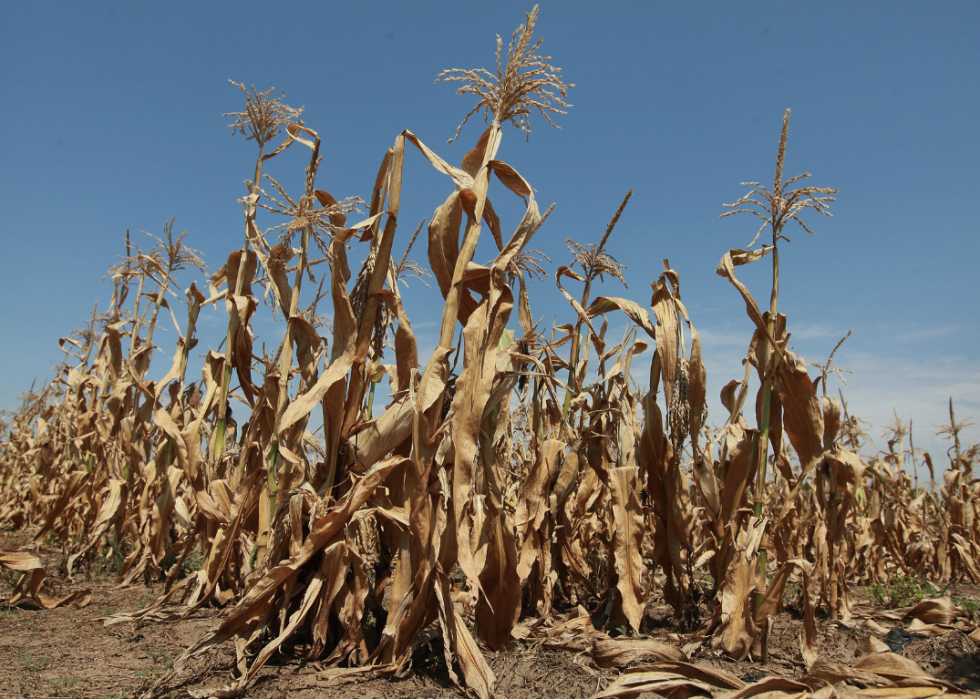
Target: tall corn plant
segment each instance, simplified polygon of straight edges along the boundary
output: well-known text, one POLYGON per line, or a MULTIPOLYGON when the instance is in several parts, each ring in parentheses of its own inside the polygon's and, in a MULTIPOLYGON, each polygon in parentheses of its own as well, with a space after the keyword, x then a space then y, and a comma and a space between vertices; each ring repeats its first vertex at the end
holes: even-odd
MULTIPOLYGON (((799 216, 805 209, 829 216, 828 206, 837 190, 810 186, 791 187, 810 176, 809 172, 783 181, 783 171, 790 115, 786 110, 778 149, 774 182, 771 190, 758 182, 742 183, 754 188, 737 201, 721 217, 749 212, 763 221, 749 249, 768 227, 772 244, 755 251, 731 250, 722 258, 716 272, 730 281, 741 294, 755 329, 748 356, 746 379, 733 403, 729 425, 737 424, 748 387, 748 366, 755 366, 762 383, 756 403, 758 430, 752 434, 748 458, 743 467, 725 476, 735 482, 724 485, 735 489, 737 502, 752 478, 753 517, 736 526, 733 538, 726 535, 718 560, 726 571, 724 561, 735 560, 720 583, 720 604, 716 604, 715 624, 724 626, 715 637, 729 655, 742 657, 750 651, 759 624, 780 595, 786 578, 781 572, 767 587, 767 523, 774 518, 777 524, 791 507, 802 484, 823 452, 823 417, 820 401, 807 373, 805 363, 786 349, 786 319, 778 313, 780 275, 779 242, 789 242, 784 226, 794 220, 809 233, 813 233, 799 216), (801 470, 779 512, 766 511, 767 468, 771 442, 779 464, 782 434, 786 433, 799 458, 801 470), (747 287, 735 277, 734 267, 760 260, 771 254, 772 270, 769 311, 763 315, 747 287), (748 602, 752 586, 756 590, 748 602)), ((783 468, 783 476, 792 479, 787 463, 783 468)))
MULTIPOLYGON (((434 215, 430 232, 430 261, 445 298, 438 353, 446 357, 453 346, 457 319, 463 324, 463 366, 446 422, 457 455, 453 463, 452 506, 459 564, 479 596, 476 608, 476 629, 492 649, 511 645, 510 632, 521 609, 512 518, 504 510, 499 471, 492 463, 477 464, 481 427, 491 394, 497 351, 514 302, 505 277, 542 221, 531 188, 517 172, 497 158, 504 123, 509 122, 530 137, 530 117, 535 111, 555 127, 550 115, 563 113, 568 87, 548 57, 537 53, 542 40, 532 41, 537 14, 536 6, 512 36, 504 63, 500 36, 497 41, 497 66, 495 74, 483 69, 446 71, 439 76, 444 81, 462 83, 456 93, 479 98, 460 126, 480 110, 489 124, 476 145, 463 159, 463 169, 473 177, 472 185, 458 189, 434 215), (489 286, 482 302, 477 304, 463 282, 479 241, 484 218, 494 228, 495 215, 487 197, 490 180, 494 173, 505 186, 523 198, 527 206, 523 221, 487 271, 489 286), (460 244, 457 229, 460 212, 466 215, 460 244), (482 566, 474 546, 486 548, 486 558, 482 566), (480 508, 485 508, 484 531, 473 530, 481 521, 480 508), (458 245, 458 256, 451 252, 458 245)), ((416 447, 417 471, 430 470, 433 450, 424 443, 432 438, 425 434, 416 447)), ((434 372, 427 371, 419 391, 424 395, 448 378, 443 367, 434 372)), ((450 645, 459 650, 469 645, 464 628, 458 622, 456 634, 450 634, 450 645)), ((426 417, 438 415, 446 395, 439 388, 433 406, 424 406, 426 417)), ((463 665, 469 683, 471 670, 463 665)))
POLYGON ((969 419, 956 421, 952 397, 949 401, 949 424, 939 427, 938 434, 953 442, 947 451, 951 466, 946 474, 944 488, 949 515, 948 529, 946 535, 946 546, 949 552, 949 566, 951 575, 966 578, 977 584, 980 579, 980 567, 977 563, 980 558, 980 482, 973 478, 973 467, 980 459, 980 446, 974 445, 965 449, 961 443, 961 431, 972 424, 969 419))
POLYGON ((290 127, 290 137, 311 150, 310 162, 305 172, 304 193, 296 200, 291 199, 276 181, 269 178, 281 198, 265 195, 272 204, 260 204, 271 212, 288 217, 289 221, 270 230, 284 229, 281 240, 273 250, 277 262, 270 265, 277 302, 285 313, 287 322, 285 336, 279 349, 278 390, 273 437, 268 459, 268 489, 272 509, 281 504, 284 494, 306 479, 307 474, 297 472, 302 461, 298 452, 303 451, 300 442, 306 421, 299 422, 299 429, 293 429, 290 443, 286 444, 282 426, 289 399, 289 383, 293 366, 294 344, 298 351, 304 383, 303 389, 310 389, 317 381, 315 362, 303 354, 312 353, 320 340, 310 324, 299 315, 299 303, 303 277, 308 274, 309 254, 311 241, 324 250, 333 236, 342 232, 338 224, 362 202, 357 197, 338 202, 321 190, 315 190, 315 182, 321 162, 319 134, 308 128, 294 125, 290 127), (295 272, 291 286, 284 283, 278 272, 292 257, 291 241, 297 232, 301 236, 295 272), (283 460, 284 451, 290 456, 283 460))
POLYGON ((231 82, 245 94, 245 108, 243 112, 224 114, 236 118, 230 126, 233 135, 240 133, 259 146, 252 181, 246 181, 247 194, 242 201, 245 218, 246 234, 241 250, 230 255, 227 263, 214 281, 226 281, 228 285, 226 300, 229 318, 221 376, 213 443, 211 451, 214 461, 220 463, 224 453, 228 398, 232 370, 236 367, 243 372, 251 363, 251 357, 245 357, 236 362, 236 354, 238 341, 254 309, 254 300, 250 292, 250 284, 256 270, 257 253, 261 250, 260 235, 256 222, 263 166, 266 161, 282 152, 292 144, 293 138, 289 133, 280 145, 270 152, 266 152, 268 145, 286 128, 303 124, 298 119, 303 109, 294 109, 283 103, 280 97, 273 97, 274 88, 258 93, 253 86, 250 92, 243 84, 231 82))
MULTIPOLYGON (((626 267, 604 251, 607 242, 632 194, 631 188, 613 217, 607 226, 606 230, 598 245, 583 245, 569 238, 566 242, 574 257, 573 265, 578 264, 584 273, 584 279, 573 273, 568 276, 584 282, 581 300, 578 305, 583 309, 589 306, 592 285, 598 277, 602 282, 605 273, 617 279, 627 286, 621 270, 626 267)), ((572 337, 566 395, 562 410, 567 414, 573 399, 582 383, 584 373, 587 369, 587 362, 580 369, 579 360, 582 344, 581 336, 583 323, 587 322, 587 318, 580 314, 576 321, 572 337)), ((563 294, 568 294, 562 289, 563 294)))
MULTIPOLYGON (((614 297, 597 297, 582 314, 587 318, 619 309, 656 343, 650 370, 650 389, 642 401, 643 426, 636 425, 635 448, 618 448, 620 462, 614 472, 622 480, 630 467, 637 470, 650 505, 645 513, 653 531, 653 558, 665 573, 664 597, 673 606, 678 620, 689 628, 697 617, 693 580, 693 506, 691 481, 683 469, 685 442, 689 443, 694 464, 701 461, 700 437, 704 425, 706 374, 702 360, 700 339, 681 300, 679 276, 664 259, 665 271, 655 283, 649 310, 627 299, 614 297), (662 407, 657 402, 662 385, 666 405, 662 407), (686 337, 690 337, 690 350, 686 346, 686 337)), ((639 630, 642 619, 643 586, 639 572, 638 552, 642 543, 642 535, 637 533, 632 541, 620 536, 614 538, 621 612, 634 630, 639 630)), ((619 444, 628 445, 622 434, 637 418, 638 406, 620 404, 617 412, 625 427, 619 427, 619 444)), ((625 508, 633 522, 629 529, 639 529, 640 508, 634 503, 625 508)), ((632 491, 630 502, 639 500, 640 482, 633 482, 626 492, 632 491)), ((615 529, 623 529, 627 515, 621 514, 615 529)), ((621 494, 618 499, 627 502, 621 494)))

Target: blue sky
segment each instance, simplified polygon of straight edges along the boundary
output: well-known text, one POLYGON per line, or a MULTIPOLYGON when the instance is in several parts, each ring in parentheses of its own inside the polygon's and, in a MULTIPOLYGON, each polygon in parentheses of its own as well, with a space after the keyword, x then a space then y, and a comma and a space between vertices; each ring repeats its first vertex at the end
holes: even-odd
MULTIPOLYGON (((840 337, 855 330, 835 359, 853 372, 845 393, 853 411, 871 423, 876 444, 893 411, 915 423, 916 442, 940 456, 946 445, 931 436, 952 395, 959 418, 980 417, 978 230, 975 206, 980 175, 980 50, 976 41, 980 4, 973 2, 739 2, 541 2, 537 34, 572 88, 560 131, 533 119, 530 142, 508 127, 499 155, 534 185, 539 202, 557 208, 531 244, 552 257, 551 270, 572 260, 564 241, 596 242, 628 188, 635 193, 607 249, 627 267, 628 290, 612 280, 599 292, 647 302, 665 257, 680 274, 683 298, 705 340, 710 396, 735 377, 752 331, 739 296, 714 270, 726 250, 747 246, 756 228, 750 217, 717 218, 750 180, 771 183, 783 111, 793 109, 785 173, 812 172, 811 184, 840 188, 832 218, 809 216, 814 237, 795 229, 783 251, 780 310, 787 313, 795 351, 821 363, 840 337)), ((0 299, 0 407, 15 407, 17 397, 62 358, 56 340, 82 325, 96 301, 105 309, 112 289, 100 279, 122 250, 125 230, 159 233, 171 217, 214 271, 242 241, 241 198, 256 157, 253 143, 230 137, 224 113, 241 109, 241 95, 227 80, 280 89, 323 139, 320 185, 338 197, 367 197, 384 150, 407 128, 446 159, 456 163, 480 134, 481 123, 470 122, 458 143, 445 144, 473 103, 433 79, 445 68, 493 67, 496 33, 508 40, 530 3, 242 3, 1 3, 0 61, 0 299)), ((407 159, 398 250, 452 187, 413 150, 407 159)), ((424 359, 435 343, 441 296, 416 282, 405 297, 424 359)), ((550 279, 531 289, 534 317, 567 322, 571 313, 550 279)), ((305 158, 297 150, 271 162, 267 171, 296 192, 305 158)), ((222 310, 202 312, 200 349, 218 345, 226 320, 222 310)), ((505 192, 492 193, 506 229, 516 226, 519 202, 505 192)), ((767 264, 741 273, 761 303, 768 297, 767 264)), ((260 341, 278 345, 283 327, 259 320, 260 341)), ((171 329, 156 339, 169 355, 177 334, 171 329)), ((493 257, 489 236, 477 252, 479 262, 493 257)), ((723 421, 716 400, 711 421, 723 421)), ((976 428, 964 437, 980 442, 976 428)))

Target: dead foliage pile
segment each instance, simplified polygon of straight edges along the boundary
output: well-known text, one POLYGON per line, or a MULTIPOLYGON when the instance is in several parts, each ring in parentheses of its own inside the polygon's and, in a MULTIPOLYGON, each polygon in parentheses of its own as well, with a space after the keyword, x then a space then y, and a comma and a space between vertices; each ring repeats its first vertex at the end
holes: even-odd
MULTIPOLYGON (((405 675, 421 647, 441 649, 450 677, 482 697, 492 696, 496 679, 480 648, 500 650, 519 642, 586 653, 600 666, 633 667, 600 696, 711 694, 832 697, 840 680, 862 688, 855 696, 931 696, 951 689, 890 653, 873 653, 852 668, 820 663, 814 621, 819 609, 844 623, 852 619, 852 589, 910 573, 931 581, 980 580, 980 486, 971 473, 979 448, 961 449, 951 404, 951 460, 938 488, 920 488, 904 469, 930 457, 904 445, 909 432, 898 422, 887 452, 867 457, 861 423, 827 388, 833 356, 811 378, 807 363, 788 349, 789 324, 778 308, 779 254, 788 241, 784 227, 808 212, 827 215, 834 191, 782 176, 789 118, 786 112, 772 188, 757 184, 725 214, 754 213, 771 239, 757 249, 726 251, 716 269, 742 297, 752 326, 743 374, 720 391, 728 415, 719 429, 706 426, 706 377, 700 337, 681 299, 680 275, 665 262, 648 304, 593 293, 607 275, 622 282, 622 265, 604 250, 629 194, 597 245, 569 241, 570 263, 555 270, 555 282, 571 307, 569 321, 544 331, 533 322, 528 284, 545 276, 542 256, 528 246, 545 221, 530 184, 499 156, 505 122, 529 133, 529 116, 564 114, 567 86, 532 38, 536 9, 497 57, 497 70, 451 70, 439 76, 474 96, 489 125, 457 167, 404 130, 384 155, 368 202, 318 189, 320 136, 277 96, 240 86, 246 104, 231 126, 257 145, 255 172, 243 199, 245 237, 216 274, 178 294, 174 273, 205 265, 169 224, 147 252, 128 241, 126 258, 110 270, 114 291, 110 308, 62 343, 66 358, 50 385, 28 396, 4 432, 0 521, 63 548, 68 579, 84 564, 115 558, 121 581, 165 580, 167 593, 147 608, 108 620, 165 619, 211 605, 230 606, 220 626, 186 651, 164 684, 190 659, 229 639, 236 644, 239 674, 217 697, 240 693, 282 644, 300 645, 329 677, 360 673, 405 675), (449 193, 427 226, 428 264, 445 301, 438 345, 423 365, 398 286, 423 268, 395 250, 405 160, 420 156, 448 178, 449 193), (736 678, 691 664, 685 650, 704 642, 734 659, 765 658, 775 616, 792 586, 805 622, 799 649, 811 673, 798 681, 771 679, 750 688, 736 678), (215 305, 228 313, 223 350, 207 352, 199 382, 185 376, 200 314, 215 305), (642 629, 646 604, 656 593, 672 606, 681 631, 674 643, 627 637, 642 629), (309 150, 303 190, 290 195, 263 169, 290 147, 309 150), (769 309, 763 310, 737 275, 738 267, 768 258, 773 268, 769 309), (168 368, 151 374, 155 328, 169 316, 181 335, 168 368), (256 348, 253 323, 265 307, 285 321, 277 349, 256 348), (499 195, 519 197, 525 214, 508 236, 489 198, 492 182, 499 195), (492 234, 498 255, 485 266, 472 261, 483 230, 492 234), (619 341, 606 336, 610 314, 625 314, 629 328, 619 341), (375 389, 386 378, 392 402, 375 407, 375 389), (640 392, 630 378, 649 366, 649 390, 640 392), (347 255, 354 250, 365 259, 354 275, 347 255), (200 569, 182 576, 193 558, 200 569), (275 223, 261 230, 259 214, 275 223)), ((972 613, 939 596, 908 612, 925 633, 976 632, 972 613)), ((0 565, 25 574, 17 591, 44 606, 77 602, 84 592, 60 600, 40 592, 45 572, 25 553, 2 552, 0 565)))

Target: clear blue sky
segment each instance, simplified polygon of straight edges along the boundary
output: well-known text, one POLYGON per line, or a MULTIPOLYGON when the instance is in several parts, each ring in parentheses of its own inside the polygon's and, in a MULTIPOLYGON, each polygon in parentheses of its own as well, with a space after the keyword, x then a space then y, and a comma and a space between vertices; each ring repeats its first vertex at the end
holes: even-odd
MULTIPOLYGON (((628 291, 612 280, 600 292, 647 302, 665 256, 681 276, 683 297, 705 341, 710 396, 735 377, 752 330, 737 292, 713 271, 727 249, 747 246, 757 228, 750 217, 717 218, 743 191, 742 180, 771 181, 783 111, 793 109, 786 173, 813 172, 812 184, 840 188, 832 218, 810 216, 814 237, 793 229, 784 252, 781 310, 788 314, 796 352, 819 363, 849 328, 855 332, 838 354, 837 365, 855 372, 845 390, 853 411, 872 422, 877 445, 894 406, 903 420, 915 419, 917 445, 945 450, 931 435, 953 396, 960 417, 980 416, 978 225, 976 214, 980 156, 980 4, 973 2, 597 2, 543 0, 536 33, 573 88, 558 132, 536 118, 530 142, 508 127, 499 156, 520 171, 554 213, 532 243, 559 264, 570 263, 565 237, 595 243, 629 187, 635 192, 608 248, 627 268, 628 291)), ((320 185, 337 196, 368 195, 382 154, 406 128, 451 162, 457 162, 482 131, 479 121, 467 126, 459 143, 445 144, 473 102, 432 79, 444 68, 492 67, 496 33, 507 39, 532 5, 528 2, 223 3, 0 3, 0 246, 0 407, 15 407, 17 397, 62 358, 56 340, 82 325, 96 300, 104 310, 112 288, 99 280, 123 249, 125 230, 159 232, 171 216, 214 271, 243 239, 240 199, 254 163, 254 144, 229 136, 225 113, 241 109, 241 95, 227 80, 280 89, 323 139, 320 185)), ((418 222, 440 203, 452 186, 414 151, 408 153, 398 252, 418 222)), ((406 297, 424 361, 434 343, 442 297, 416 283, 406 297)), ((531 289, 535 317, 571 317, 550 279, 531 289)), ((219 344, 226 321, 222 310, 202 312, 200 349, 219 344)), ((267 169, 295 192, 305 155, 274 160, 267 169)), ((743 274, 761 303, 768 297, 764 264, 743 274)), ((510 230, 519 212, 507 193, 490 193, 510 230)), ((277 345, 283 329, 269 321, 260 340, 277 345)), ((168 355, 177 337, 172 329, 156 339, 168 355)), ((489 241, 476 254, 480 262, 493 257, 489 241)), ((716 400, 711 422, 723 420, 716 400)))

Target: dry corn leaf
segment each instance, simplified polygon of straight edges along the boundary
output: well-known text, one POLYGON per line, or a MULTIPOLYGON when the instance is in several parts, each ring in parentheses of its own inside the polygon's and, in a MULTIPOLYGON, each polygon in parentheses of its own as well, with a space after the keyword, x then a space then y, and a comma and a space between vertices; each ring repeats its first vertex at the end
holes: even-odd
POLYGON ((854 652, 854 656, 876 653, 891 652, 890 647, 875 636, 870 636, 856 646, 854 652))
POLYGON ((669 644, 651 639, 641 639, 622 637, 616 638, 596 638, 592 641, 591 656, 600 667, 608 668, 612 667, 624 668, 633 663, 643 659, 664 660, 680 662, 687 662, 688 658, 679 648, 669 644))
POLYGON ((517 571, 521 586, 525 585, 534 563, 542 557, 542 546, 550 546, 550 541, 542 539, 541 534, 545 516, 550 514, 548 494, 555 479, 559 474, 559 466, 566 444, 559 440, 547 440, 542 446, 537 459, 523 484, 515 516, 515 524, 519 537, 523 542, 517 567, 517 571))
MULTIPOLYGON (((879 688, 869 688, 858 691, 844 691, 838 695, 839 699, 923 699, 936 696, 946 696, 955 697, 955 694, 948 694, 940 687, 912 687, 900 688, 893 685, 879 688)), ((972 695, 961 695, 966 696, 974 697, 972 695)))
POLYGON ((716 629, 712 642, 712 648, 721 648, 731 659, 740 660, 745 658, 751 649, 757 628, 752 617, 750 594, 755 584, 753 566, 744 553, 737 552, 719 587, 720 628, 716 629))
POLYGON ((642 578, 643 566, 641 551, 643 536, 643 524, 642 509, 636 492, 638 468, 625 466, 615 468, 610 471, 609 484, 613 517, 615 522, 613 534, 613 548, 616 562, 617 588, 621 596, 622 609, 630 625, 635 631, 639 631, 645 604, 645 597, 642 578))
POLYGON ((630 699, 644 693, 654 693, 667 699, 685 699, 692 696, 712 696, 712 686, 706 683, 690 679, 682 675, 667 671, 648 671, 627 674, 619 677, 605 690, 594 693, 589 699, 609 699, 619 697, 630 699))
POLYGON ((491 699, 494 695, 494 687, 496 683, 496 677, 471 634, 465 622, 446 593, 449 587, 448 580, 444 574, 439 573, 440 584, 435 587, 440 602, 439 609, 443 625, 451 641, 449 647, 455 649, 455 656, 459 663, 467 686, 481 699, 491 699))
POLYGON ((737 690, 745 687, 746 683, 734 675, 719 669, 693 664, 688 662, 664 660, 652 664, 625 669, 623 673, 630 674, 636 672, 657 671, 672 672, 694 680, 708 684, 715 688, 726 690, 737 690))
POLYGON ((891 680, 875 673, 823 660, 819 660, 812 665, 803 681, 813 678, 824 680, 832 684, 836 684, 840 682, 846 682, 853 685, 865 688, 870 687, 879 687, 891 684, 891 680))
POLYGON ((745 687, 730 694, 725 694, 725 699, 748 699, 752 697, 765 697, 773 699, 782 698, 788 699, 792 698, 804 699, 810 696, 810 687, 800 682, 780 677, 768 677, 745 687))
POLYGON ((950 624, 960 618, 969 618, 969 613, 964 609, 955 605, 950 597, 924 599, 911 608, 905 615, 905 619, 912 618, 927 624, 950 624))
POLYGON ((776 366, 774 385, 778 393, 783 409, 785 431, 798 456, 801 467, 800 481, 812 470, 823 451, 823 440, 824 426, 820 400, 807 373, 805 361, 787 350, 782 360, 776 366))
POLYGON ((655 330, 648 311, 643 306, 628 299, 616 297, 607 297, 599 296, 592 302, 587 310, 588 317, 593 318, 599 315, 607 313, 613 310, 620 310, 632 321, 643 328, 651 338, 655 338, 655 330))
POLYGON ((855 668, 880 675, 893 681, 911 678, 931 677, 912 660, 893 653, 876 653, 868 656, 857 663, 855 668))
POLYGON ((91 600, 91 591, 87 589, 75 591, 64 597, 57 597, 42 592, 42 585, 48 575, 39 558, 26 552, 0 551, 0 567, 23 574, 14 588, 12 596, 5 602, 10 605, 16 605, 26 594, 43 609, 52 609, 65 606, 76 608, 85 607, 91 600))
POLYGON ((48 509, 44 521, 33 539, 40 544, 55 525, 57 520, 73 500, 80 495, 90 479, 90 474, 81 470, 70 473, 67 482, 54 502, 48 509))
MULTIPOLYGON (((230 295, 234 293, 237 287, 239 272, 241 265, 241 251, 235 251, 230 254, 225 265, 220 268, 210 279, 210 295, 215 297, 218 293, 218 288, 223 282, 226 286, 230 295)), ((249 252, 246 257, 241 295, 247 297, 252 296, 251 285, 257 269, 257 258, 255 252, 249 252)))
POLYGON ((775 340, 769 334, 767 325, 754 299, 746 286, 735 277, 734 267, 751 263, 759 260, 772 251, 772 247, 762 246, 761 248, 753 251, 737 250, 731 250, 723 256, 716 269, 717 274, 729 280, 742 296, 745 302, 748 316, 755 324, 759 332, 768 339, 772 346, 776 345, 775 340))

